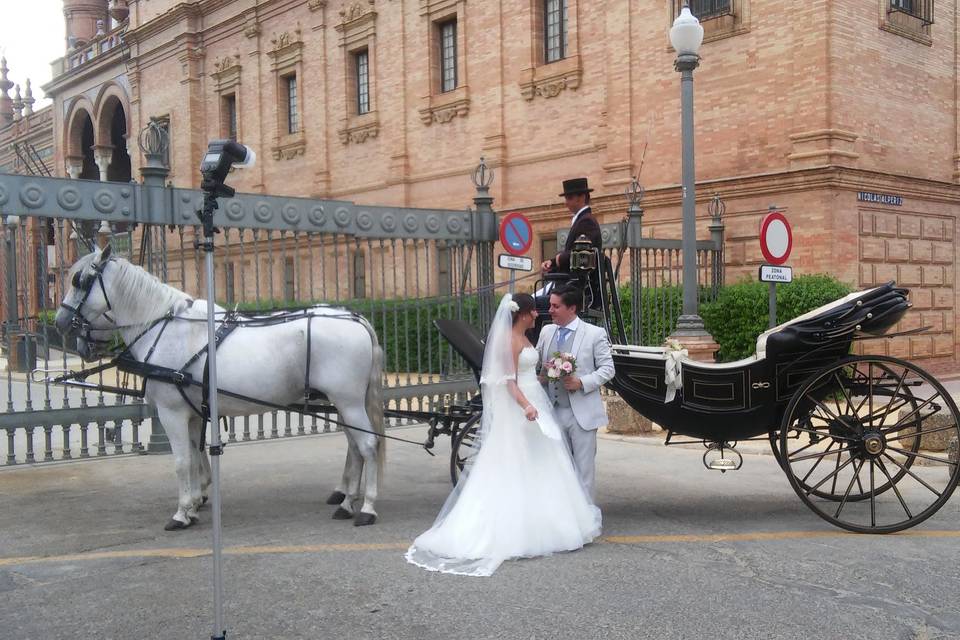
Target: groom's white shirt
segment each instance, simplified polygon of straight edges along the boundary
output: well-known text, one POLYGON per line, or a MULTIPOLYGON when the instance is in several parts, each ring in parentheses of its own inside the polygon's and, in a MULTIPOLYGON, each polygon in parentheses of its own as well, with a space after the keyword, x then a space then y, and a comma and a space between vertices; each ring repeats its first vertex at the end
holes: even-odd
MULTIPOLYGON (((573 354, 576 359, 576 376, 580 378, 583 388, 569 394, 570 406, 578 424, 585 430, 595 430, 607 425, 608 420, 599 389, 604 384, 613 378, 615 371, 609 342, 603 329, 575 318, 566 328, 573 330, 572 336, 568 336, 563 351, 573 354)), ((554 341, 559 327, 555 325, 545 325, 542 330, 536 346, 543 364, 552 355, 551 346, 556 346, 554 341)))

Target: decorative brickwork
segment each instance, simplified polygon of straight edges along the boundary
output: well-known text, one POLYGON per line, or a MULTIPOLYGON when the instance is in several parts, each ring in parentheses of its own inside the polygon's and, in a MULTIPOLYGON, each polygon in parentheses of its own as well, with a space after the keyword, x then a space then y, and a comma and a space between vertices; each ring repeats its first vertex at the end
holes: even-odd
POLYGON ((930 327, 923 336, 903 337, 870 344, 870 352, 911 358, 954 357, 955 303, 954 219, 904 211, 892 212, 861 208, 859 230, 860 287, 871 287, 892 279, 911 290, 912 308, 895 329, 900 331, 930 327))

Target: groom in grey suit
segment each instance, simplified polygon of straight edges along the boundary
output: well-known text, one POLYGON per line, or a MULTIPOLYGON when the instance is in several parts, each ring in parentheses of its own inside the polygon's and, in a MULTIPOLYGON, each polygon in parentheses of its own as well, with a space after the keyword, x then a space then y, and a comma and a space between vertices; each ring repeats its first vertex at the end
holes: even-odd
POLYGON ((591 498, 595 498, 595 463, 597 430, 609 423, 600 393, 602 385, 612 379, 615 373, 610 345, 604 330, 579 319, 577 312, 582 299, 581 292, 572 288, 567 288, 550 294, 550 314, 555 324, 543 326, 537 345, 542 366, 556 352, 569 352, 576 358, 576 372, 557 381, 547 380, 543 370, 541 378, 554 405, 558 422, 564 432, 581 484, 591 498))

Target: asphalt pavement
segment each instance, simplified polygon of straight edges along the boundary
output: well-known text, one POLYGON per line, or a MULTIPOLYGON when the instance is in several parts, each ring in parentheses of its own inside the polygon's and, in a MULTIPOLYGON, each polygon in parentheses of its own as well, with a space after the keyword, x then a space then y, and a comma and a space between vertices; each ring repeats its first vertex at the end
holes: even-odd
MULTIPOLYGON (((391 443, 378 524, 360 529, 330 518, 333 508, 323 503, 341 471, 346 442, 341 434, 331 434, 229 446, 223 460, 225 618, 228 638, 571 638, 852 638, 929 640, 960 637, 960 569, 956 551, 960 536, 960 502, 956 497, 920 527, 897 535, 869 536, 845 533, 812 514, 795 495, 773 457, 759 449, 746 451, 742 470, 721 474, 701 465, 702 449, 664 447, 658 438, 601 438, 598 457, 598 502, 604 513, 604 539, 578 552, 506 563, 489 579, 430 573, 407 564, 401 556, 407 545, 432 522, 449 489, 447 443, 439 442, 437 458, 410 446, 391 443)), ((140 456, 0 470, 0 638, 209 638, 212 631, 211 513, 206 507, 198 526, 169 534, 161 528, 175 508, 176 488, 170 456, 140 456)), ((392 431, 417 440, 422 427, 392 431)))

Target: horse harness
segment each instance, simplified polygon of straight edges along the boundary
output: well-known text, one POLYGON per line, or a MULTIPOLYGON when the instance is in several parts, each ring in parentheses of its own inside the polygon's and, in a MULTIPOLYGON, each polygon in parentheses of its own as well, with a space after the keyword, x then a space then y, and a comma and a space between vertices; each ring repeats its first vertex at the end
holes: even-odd
MULTIPOLYGON (((201 320, 177 316, 172 308, 167 314, 155 320, 108 363, 78 372, 71 372, 50 381, 56 383, 84 379, 93 374, 112 368, 144 378, 139 392, 131 393, 130 389, 99 386, 102 391, 114 392, 144 398, 147 380, 152 380, 174 385, 188 405, 206 423, 210 418, 208 401, 210 388, 208 357, 209 344, 205 345, 177 369, 149 363, 169 323, 175 320, 201 322, 201 320), (142 362, 131 355, 131 348, 158 325, 162 324, 142 362), (199 382, 186 370, 201 358, 205 358, 202 378, 199 382), (198 385, 202 390, 202 400, 199 407, 188 397, 185 388, 198 385)), ((307 322, 307 353, 304 382, 303 407, 283 405, 243 395, 223 389, 217 389, 218 394, 277 410, 293 411, 330 422, 342 427, 386 438, 423 446, 422 443, 375 432, 336 420, 327 415, 310 410, 310 401, 320 392, 310 387, 309 380, 311 360, 312 322, 307 322)), ((336 315, 314 315, 309 308, 279 315, 257 316, 244 316, 235 310, 227 311, 215 333, 215 343, 218 348, 234 330, 241 326, 263 327, 317 317, 365 322, 359 314, 347 311, 336 315)), ((79 311, 88 296, 94 276, 90 276, 87 293, 76 308, 64 306, 75 313, 70 326, 88 331, 86 341, 108 345, 110 341, 93 339, 89 334, 92 325, 79 311), (80 316, 82 324, 75 321, 80 316)), ((206 429, 202 429, 199 450, 206 447, 206 429)), ((211 446, 211 455, 221 455, 224 444, 215 452, 211 446)), ((187 309, 195 302, 189 299, 187 309)))

